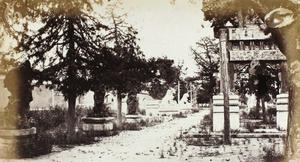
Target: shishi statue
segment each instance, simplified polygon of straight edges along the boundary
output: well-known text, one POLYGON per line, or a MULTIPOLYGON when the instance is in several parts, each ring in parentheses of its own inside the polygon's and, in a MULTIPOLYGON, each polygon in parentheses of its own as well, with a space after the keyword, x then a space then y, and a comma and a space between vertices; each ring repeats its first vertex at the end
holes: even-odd
POLYGON ((1 127, 12 129, 19 129, 28 128, 29 126, 28 122, 27 121, 27 115, 29 111, 29 103, 33 100, 32 95, 32 87, 31 83, 32 79, 32 69, 29 61, 25 61, 24 63, 15 68, 14 68, 8 72, 4 80, 4 87, 8 89, 8 91, 12 94, 8 97, 9 99, 8 105, 5 108, 1 121, 1 127))

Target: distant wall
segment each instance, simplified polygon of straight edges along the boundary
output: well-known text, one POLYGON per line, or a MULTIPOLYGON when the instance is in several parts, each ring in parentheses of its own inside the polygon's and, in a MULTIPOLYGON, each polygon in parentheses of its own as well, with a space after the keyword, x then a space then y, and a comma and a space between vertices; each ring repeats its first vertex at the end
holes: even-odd
POLYGON ((32 92, 33 100, 30 104, 30 108, 33 109, 47 109, 54 106, 59 106, 65 108, 67 108, 68 104, 67 103, 64 99, 63 95, 57 91, 51 90, 45 87, 47 86, 44 85, 42 85, 38 87, 34 87, 33 91, 32 92))
POLYGON ((88 91, 86 94, 77 98, 77 105, 87 107, 93 107, 94 105, 94 92, 92 91, 88 91))

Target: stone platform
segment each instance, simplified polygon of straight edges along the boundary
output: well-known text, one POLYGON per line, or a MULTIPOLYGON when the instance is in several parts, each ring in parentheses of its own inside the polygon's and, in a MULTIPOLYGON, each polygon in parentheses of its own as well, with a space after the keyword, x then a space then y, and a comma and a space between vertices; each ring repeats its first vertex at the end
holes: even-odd
POLYGON ((141 130, 141 122, 142 116, 140 115, 126 115, 125 118, 124 129, 127 130, 141 130))
POLYGON ((114 117, 83 117, 82 119, 83 123, 82 127, 85 132, 89 133, 93 133, 93 135, 98 136, 107 135, 105 136, 113 135, 114 133, 114 125, 113 120, 114 122, 114 117))

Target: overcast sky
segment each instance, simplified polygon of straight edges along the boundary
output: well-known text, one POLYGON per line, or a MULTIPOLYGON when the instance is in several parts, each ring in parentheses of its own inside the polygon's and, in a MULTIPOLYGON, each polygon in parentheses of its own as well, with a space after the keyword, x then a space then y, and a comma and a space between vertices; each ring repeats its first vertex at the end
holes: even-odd
POLYGON ((166 56, 170 59, 173 59, 177 65, 179 59, 184 61, 184 66, 188 68, 187 75, 193 75, 196 68, 195 62, 193 60, 190 50, 190 46, 195 45, 196 41, 205 36, 213 37, 213 33, 209 22, 203 20, 203 13, 201 10, 202 6, 202 2, 199 0, 195 3, 188 3, 188 0, 176 0, 173 6, 171 0, 127 0, 123 1, 124 11, 130 12, 126 20, 126 21, 139 31, 138 36, 140 38, 140 42, 139 42, 141 49, 148 58, 153 56, 158 57, 166 56))

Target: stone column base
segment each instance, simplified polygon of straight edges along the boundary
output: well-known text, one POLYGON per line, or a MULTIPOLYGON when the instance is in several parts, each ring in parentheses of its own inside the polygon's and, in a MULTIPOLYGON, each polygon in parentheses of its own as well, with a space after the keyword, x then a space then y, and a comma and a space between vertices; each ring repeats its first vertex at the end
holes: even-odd
MULTIPOLYGON (((224 129, 224 98, 222 94, 217 95, 213 96, 213 131, 223 131, 224 129)), ((230 122, 230 129, 235 130, 235 129, 239 129, 240 122, 239 119, 239 96, 237 95, 229 95, 229 104, 230 122)))
POLYGON ((30 157, 30 141, 36 133, 36 129, 34 126, 33 128, 25 129, 6 130, 4 129, 0 130, 0 158, 6 158, 4 159, 13 158, 23 158, 30 157))

